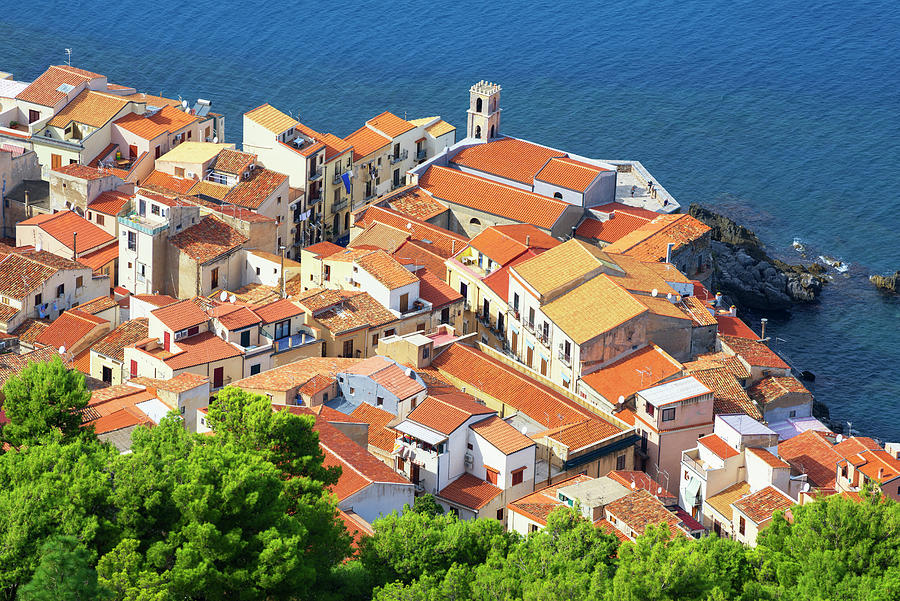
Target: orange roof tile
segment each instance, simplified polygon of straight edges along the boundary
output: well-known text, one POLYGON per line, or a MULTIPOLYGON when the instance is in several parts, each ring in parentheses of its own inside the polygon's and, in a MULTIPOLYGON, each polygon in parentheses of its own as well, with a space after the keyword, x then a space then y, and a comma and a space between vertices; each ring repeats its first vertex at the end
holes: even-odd
POLYGON ((82 91, 48 122, 49 127, 66 128, 70 122, 75 122, 93 127, 100 128, 113 118, 127 105, 129 101, 114 95, 86 89, 82 91))
POLYGON ((683 366, 659 347, 652 343, 643 347, 616 361, 602 369, 583 376, 581 380, 611 403, 616 403, 620 397, 628 398, 640 390, 646 388, 682 373, 683 366))
POLYGON ((867 461, 863 465, 857 466, 857 469, 870 479, 882 484, 900 477, 900 461, 882 449, 879 448, 862 453, 861 456, 867 461))
POLYGON ((78 256, 78 262, 90 268, 96 272, 118 258, 119 248, 117 244, 112 244, 102 248, 78 256))
POLYGON ((321 259, 329 256, 333 254, 344 250, 344 248, 328 241, 324 241, 304 248, 303 250, 313 253, 317 258, 321 259))
POLYGON ((162 380, 144 377, 132 378, 129 382, 140 384, 152 389, 168 391, 179 394, 209 383, 209 378, 207 377, 187 372, 183 372, 168 380, 162 380))
POLYGON ((410 237, 409 233, 394 227, 379 222, 375 222, 370 224, 350 242, 349 246, 353 248, 378 248, 392 254, 406 242, 410 237))
POLYGON ((679 525, 680 519, 663 505, 661 501, 647 491, 640 489, 608 504, 605 509, 607 516, 612 516, 626 525, 638 535, 643 534, 648 525, 667 524, 673 534, 680 531, 679 525))
POLYGON ((641 207, 636 207, 617 202, 612 202, 603 205, 592 207, 591 212, 604 215, 609 215, 615 212, 621 214, 627 214, 644 218, 647 222, 659 216, 661 214, 641 207))
POLYGON ((232 345, 218 337, 212 332, 207 331, 194 336, 181 339, 175 343, 180 351, 165 359, 165 363, 174 371, 242 355, 240 351, 232 345))
POLYGON ((166 105, 149 117, 144 114, 131 113, 122 117, 115 122, 116 125, 145 140, 153 140, 167 133, 175 133, 199 119, 199 117, 184 112, 170 105, 166 105))
POLYGON ((498 416, 494 415, 484 420, 472 424, 468 427, 479 435, 505 455, 509 455, 535 445, 534 441, 517 430, 498 416))
POLYGON ((225 202, 251 209, 257 209, 287 181, 288 176, 266 169, 258 168, 253 170, 247 179, 241 179, 224 198, 225 202))
POLYGON ((427 268, 421 268, 414 273, 418 277, 420 282, 419 291, 420 298, 432 304, 433 311, 439 309, 449 304, 462 300, 462 295, 439 278, 427 268))
POLYGON ((298 392, 304 395, 312 396, 332 386, 336 382, 336 378, 321 374, 317 374, 299 388, 298 392))
POLYGON ((420 188, 418 187, 411 187, 387 198, 385 200, 390 208, 398 212, 423 221, 426 221, 444 213, 448 210, 447 206, 420 188))
POLYGON ((100 194, 86 206, 90 210, 114 216, 120 214, 129 201, 135 197, 118 191, 105 191, 100 194))
POLYGON ((235 309, 220 316, 218 320, 223 326, 229 330, 239 330, 255 324, 262 323, 261 317, 252 310, 246 307, 235 307, 235 309))
POLYGON ((368 125, 382 133, 389 138, 393 139, 414 128, 413 124, 387 111, 386 111, 365 122, 368 125))
POLYGON ((208 316, 195 303, 188 299, 165 305, 151 311, 151 314, 161 321, 166 327, 175 332, 187 329, 204 323, 208 320, 208 316))
POLYGON ((588 187, 601 173, 610 170, 594 165, 566 157, 564 158, 551 158, 541 170, 534 176, 534 180, 539 180, 556 186, 580 192, 586 191, 588 187))
POLYGON ((233 383, 233 385, 246 390, 277 392, 287 392, 301 386, 318 374, 333 376, 362 361, 358 359, 330 357, 311 357, 276 367, 233 383))
POLYGON ((279 134, 300 124, 296 120, 268 104, 264 104, 245 113, 245 117, 275 134, 279 134))
POLYGON ((788 369, 789 367, 776 353, 763 343, 748 339, 732 336, 720 335, 718 339, 734 353, 740 356, 752 366, 788 369))
POLYGON ((671 215, 662 215, 645 224, 606 247, 606 251, 626 254, 647 261, 659 261, 664 260, 667 254, 667 244, 674 243, 673 252, 697 240, 712 230, 709 227, 689 215, 683 214, 673 214, 671 215))
POLYGON ((387 452, 392 452, 397 433, 386 426, 395 419, 395 415, 366 403, 361 403, 349 416, 355 420, 363 422, 369 425, 368 434, 368 444, 387 452))
POLYGON ((461 476, 448 485, 438 493, 439 497, 453 503, 473 510, 477 510, 483 507, 503 492, 500 488, 467 473, 461 476))
POLYGON ((688 370, 688 372, 696 378, 713 392, 715 415, 743 413, 758 421, 762 421, 763 415, 752 399, 746 393, 734 375, 728 368, 723 366, 711 369, 697 370, 688 370))
POLYGON ((178 302, 178 299, 168 295, 159 295, 137 294, 130 297, 133 298, 150 303, 157 307, 163 307, 178 302))
POLYGON ((738 379, 745 379, 751 376, 749 369, 737 355, 728 355, 723 352, 699 354, 694 361, 684 363, 686 369, 692 373, 708 370, 715 370, 724 367, 738 379))
POLYGON ((716 325, 717 321, 704 302, 694 296, 682 297, 681 306, 685 311, 693 320, 696 327, 702 327, 716 325))
POLYGON ((118 307, 118 303, 110 296, 106 295, 107 296, 101 296, 83 303, 79 304, 77 308, 81 311, 94 315, 106 310, 118 307))
POLYGON ((722 460, 725 460, 739 455, 741 454, 717 435, 711 434, 698 439, 698 443, 706 448, 722 460))
POLYGON ((570 205, 560 200, 548 198, 531 192, 452 169, 435 165, 430 167, 419 179, 419 186, 431 193, 438 199, 523 223, 530 223, 538 227, 548 230, 552 228, 570 205))
POLYGON ((74 88, 95 78, 103 76, 66 65, 55 65, 50 67, 40 76, 17 95, 15 99, 45 106, 52 107, 67 97, 67 93, 59 90, 64 83, 74 88))
POLYGON ((408 231, 414 240, 420 240, 428 243, 429 249, 445 258, 452 256, 464 248, 469 239, 440 227, 397 212, 391 209, 371 206, 357 211, 355 218, 355 225, 364 228, 375 222, 379 222, 403 231, 408 231))
POLYGON ((207 180, 201 180, 195 182, 189 190, 188 192, 193 196, 205 196, 219 200, 224 200, 231 190, 230 186, 207 180))
POLYGON ((765 462, 769 466, 773 468, 784 468, 789 469, 791 466, 782 459, 763 448, 759 448, 747 447, 745 450, 765 462))
POLYGON ((183 252, 201 264, 211 261, 239 247, 249 239, 226 223, 209 214, 199 222, 169 238, 169 243, 183 252))
POLYGON ((73 233, 77 233, 77 248, 83 251, 94 249, 114 241, 115 237, 73 211, 60 211, 53 214, 36 216, 21 222, 17 225, 34 225, 51 236, 71 250, 73 246, 73 233))
POLYGON ((394 290, 406 286, 417 283, 419 279, 388 254, 381 250, 377 250, 355 260, 356 263, 389 290, 394 290))
POLYGON ((749 485, 746 481, 742 481, 728 487, 716 494, 708 497, 705 502, 722 515, 730 522, 734 513, 730 504, 746 495, 751 490, 749 485))
POLYGON ((351 145, 346 142, 342 139, 330 133, 319 136, 318 140, 324 144, 326 149, 325 160, 326 162, 330 161, 336 157, 342 155, 351 150, 351 145))
POLYGON ((643 218, 627 214, 614 214, 614 217, 606 221, 601 221, 590 217, 585 219, 578 227, 575 232, 576 236, 608 243, 614 242, 637 229, 641 225, 648 221, 643 218))
POLYGON ((378 383, 385 389, 397 396, 399 400, 404 400, 425 390, 425 386, 407 375, 406 371, 402 368, 395 364, 391 363, 386 367, 376 372, 371 375, 372 380, 378 383))
POLYGON ((769 521, 776 511, 784 511, 790 508, 796 503, 772 485, 767 487, 733 502, 734 507, 758 525, 769 521))
POLYGON ((507 507, 511 510, 515 511, 542 525, 546 525, 547 516, 555 509, 562 506, 562 502, 558 499, 557 492, 560 488, 593 480, 590 476, 580 474, 575 476, 568 478, 524 496, 512 502, 508 503, 507 507))
POLYGON ((836 452, 846 459, 862 453, 867 450, 874 450, 882 448, 874 439, 867 437, 854 436, 854 437, 847 438, 833 447, 836 452))
POLYGON ((70 349, 87 336, 99 325, 108 324, 107 320, 95 316, 76 309, 71 309, 64 312, 51 323, 36 339, 37 343, 56 348, 64 347, 70 349))
POLYGON ((807 475, 807 479, 811 486, 831 488, 835 486, 837 464, 841 459, 841 455, 834 450, 833 445, 820 431, 808 430, 787 440, 780 442, 778 446, 779 455, 807 475))
POLYGON ((565 157, 565 153, 516 138, 505 137, 485 143, 473 145, 458 152, 451 160, 455 164, 523 183, 532 185, 535 177, 552 157, 565 157))
POLYGON ((214 170, 228 174, 242 176, 248 169, 251 164, 255 163, 257 156, 254 154, 242 152, 234 149, 224 148, 219 153, 216 158, 214 166, 214 170))
POLYGON ((469 241, 469 245, 500 265, 505 265, 529 249, 551 249, 562 243, 531 224, 523 223, 488 227, 469 241))
POLYGON ((758 340, 759 336, 740 319, 740 318, 728 315, 716 315, 716 320, 718 324, 718 333, 724 335, 745 338, 752 340, 758 340))
MULTIPOLYGON (((374 483, 384 483, 411 486, 411 483, 370 453, 362 448, 326 421, 317 420, 315 428, 319 435, 320 445, 326 455, 325 466, 340 465, 342 469, 341 477, 332 488, 332 492, 341 500, 345 500, 354 494, 374 483)), ((289 407, 288 410, 294 412, 302 408, 289 407)))
POLYGON ((99 168, 95 168, 75 163, 51 169, 53 173, 57 173, 80 179, 88 180, 92 180, 110 177, 110 174, 105 170, 99 168))
POLYGON ((564 426, 547 435, 550 438, 567 447, 570 453, 573 453, 621 433, 621 429, 604 420, 598 419, 588 419, 578 423, 564 426))
POLYGON ((437 250, 433 245, 416 240, 408 240, 395 251, 391 254, 397 261, 406 266, 418 270, 424 266, 432 273, 443 280, 446 276, 446 269, 445 258, 437 250))
POLYGON ((812 396, 808 389, 797 379, 791 376, 784 376, 780 377, 772 377, 764 378, 747 389, 748 395, 763 406, 778 400, 789 394, 797 394, 808 395, 811 401, 812 396))
POLYGON ((541 251, 537 252, 530 250, 524 253, 503 267, 490 274, 481 281, 502 299, 507 300, 509 297, 509 287, 510 269, 521 263, 530 259, 538 255, 541 251))
POLYGON ((255 314, 265 323, 272 323, 290 318, 304 313, 303 309, 290 300, 285 298, 268 304, 257 306, 253 308, 255 314))
POLYGON ((460 397, 449 398, 428 396, 406 418, 443 434, 449 435, 474 415, 486 415, 495 414, 495 411, 477 403, 460 397))
POLYGON ((389 145, 392 140, 365 126, 364 126, 344 138, 345 141, 353 146, 354 161, 360 160, 389 145))
POLYGON ((22 343, 33 345, 37 337, 50 325, 51 321, 27 318, 11 333, 22 343))
POLYGON ((182 194, 187 194, 198 182, 192 179, 178 178, 160 171, 154 170, 143 181, 142 186, 152 188, 157 188, 182 194))

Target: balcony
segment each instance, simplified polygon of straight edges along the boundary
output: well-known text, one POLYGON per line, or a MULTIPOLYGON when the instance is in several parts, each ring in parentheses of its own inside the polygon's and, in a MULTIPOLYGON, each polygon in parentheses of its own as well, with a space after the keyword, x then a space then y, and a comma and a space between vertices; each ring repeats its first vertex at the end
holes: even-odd
POLYGON ((571 355, 567 354, 563 351, 559 351, 558 356, 559 360, 567 367, 571 366, 571 355))
POLYGON ((348 207, 348 200, 344 199, 343 200, 333 203, 332 208, 332 213, 336 213, 348 207))
POLYGON ((151 220, 136 213, 131 213, 118 219, 119 223, 126 226, 152 236, 162 232, 168 228, 168 223, 155 220, 151 220))
POLYGON ((309 207, 313 206, 322 200, 322 197, 320 193, 310 197, 307 200, 307 207, 309 207))
POLYGON ((392 155, 390 159, 391 164, 395 164, 405 160, 408 158, 408 150, 404 150, 398 154, 392 155))
POLYGON ((338 184, 342 182, 342 176, 344 172, 341 172, 337 171, 334 176, 332 182, 333 180, 333 184, 338 184))
POLYGON ((538 339, 544 346, 549 348, 551 343, 549 334, 541 330, 538 330, 536 336, 538 339))
POLYGON ((317 342, 316 338, 310 334, 303 332, 285 337, 274 340, 275 351, 276 353, 283 352, 296 348, 317 342))
POLYGON ((400 188, 406 185, 405 180, 400 180, 402 181, 393 182, 391 188, 392 191, 400 188))
POLYGON ((323 170, 320 166, 320 168, 310 171, 308 179, 310 182, 317 181, 322 178, 323 174, 323 170))
POLYGON ((534 333, 535 329, 533 321, 526 321, 522 323, 524 324, 523 325, 528 332, 533 333, 534 333))
POLYGON ((416 154, 416 160, 418 161, 424 161, 427 155, 427 151, 423 149, 424 150, 418 150, 416 154))

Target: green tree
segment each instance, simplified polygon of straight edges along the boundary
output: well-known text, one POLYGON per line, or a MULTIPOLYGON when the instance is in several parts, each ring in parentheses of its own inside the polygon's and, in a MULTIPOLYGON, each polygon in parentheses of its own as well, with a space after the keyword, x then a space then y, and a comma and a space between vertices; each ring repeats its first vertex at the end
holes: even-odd
POLYGON ((19 589, 17 600, 22 601, 93 601, 109 598, 108 592, 98 585, 97 574, 92 566, 91 553, 79 544, 76 538, 69 536, 54 536, 42 546, 40 562, 30 582, 19 589))
POLYGON ((432 494, 427 493, 415 498, 411 511, 418 513, 422 513, 434 517, 444 513, 444 509, 436 500, 432 494))
POLYGON ((78 411, 86 407, 91 393, 86 389, 84 376, 76 370, 67 369, 58 356, 51 361, 30 363, 19 373, 9 378, 1 389, 4 396, 3 408, 9 421, 3 429, 3 440, 14 447, 33 442, 54 431, 61 432, 64 440, 70 440, 81 433, 81 417, 78 411))

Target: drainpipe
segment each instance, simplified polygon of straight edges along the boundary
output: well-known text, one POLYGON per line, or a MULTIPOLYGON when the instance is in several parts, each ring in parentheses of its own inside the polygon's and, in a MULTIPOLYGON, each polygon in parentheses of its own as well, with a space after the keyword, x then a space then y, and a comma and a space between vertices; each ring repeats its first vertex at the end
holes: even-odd
POLYGON ((77 232, 73 232, 73 261, 77 261, 77 232))

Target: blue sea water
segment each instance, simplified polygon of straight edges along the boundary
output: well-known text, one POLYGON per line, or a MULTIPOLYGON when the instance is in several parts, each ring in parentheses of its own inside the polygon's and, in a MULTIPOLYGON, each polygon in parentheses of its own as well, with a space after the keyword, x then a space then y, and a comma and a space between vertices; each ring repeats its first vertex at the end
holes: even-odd
POLYGON ((756 231, 777 257, 797 259, 790 242, 798 236, 814 256, 825 252, 852 264, 849 273, 828 286, 819 304, 795 310, 790 319, 772 319, 768 333, 794 364, 817 374, 814 391, 839 421, 852 421, 853 430, 891 440, 900 440, 900 379, 890 370, 900 365, 900 299, 877 292, 865 276, 900 269, 897 205, 900 200, 900 112, 898 108, 900 13, 890 1, 795 3, 739 0, 730 2, 469 2, 349 2, 258 3, 230 0, 159 1, 151 2, 32 2, 0 14, 0 69, 31 80, 50 64, 65 62, 64 48, 72 48, 72 63, 149 93, 211 99, 215 110, 226 115, 226 140, 240 142, 241 113, 266 101, 290 111, 314 129, 347 135, 384 108, 411 118, 440 114, 463 131, 468 87, 480 78, 498 82, 504 87, 502 131, 592 157, 639 159, 683 205, 696 201, 729 214, 756 231))

